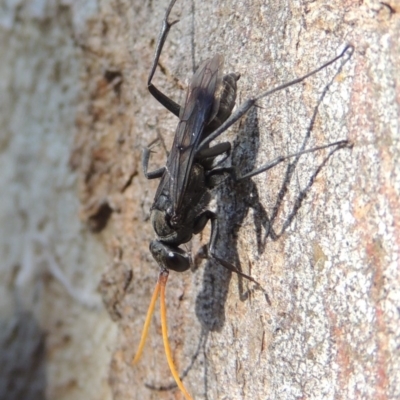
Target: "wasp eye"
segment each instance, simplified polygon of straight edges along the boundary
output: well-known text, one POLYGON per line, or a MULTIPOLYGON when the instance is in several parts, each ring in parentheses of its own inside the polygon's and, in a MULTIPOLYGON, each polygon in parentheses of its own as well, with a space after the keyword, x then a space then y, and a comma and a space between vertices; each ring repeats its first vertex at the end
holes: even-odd
POLYGON ((169 251, 166 260, 167 268, 170 269, 174 270, 178 272, 182 272, 185 271, 190 268, 190 261, 189 257, 186 253, 180 254, 179 252, 175 251, 169 251))
POLYGON ((189 269, 191 264, 190 260, 190 256, 184 251, 178 247, 171 246, 156 240, 153 240, 150 244, 150 250, 155 260, 157 261, 161 268, 165 268, 179 272, 185 271, 189 269))

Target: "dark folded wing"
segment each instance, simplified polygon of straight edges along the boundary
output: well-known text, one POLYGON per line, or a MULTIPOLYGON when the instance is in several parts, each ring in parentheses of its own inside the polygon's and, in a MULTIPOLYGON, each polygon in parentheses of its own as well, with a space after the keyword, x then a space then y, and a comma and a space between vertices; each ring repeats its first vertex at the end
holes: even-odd
POLYGON ((180 120, 176 132, 172 148, 167 161, 165 172, 161 179, 156 195, 156 199, 163 192, 168 192, 170 197, 173 215, 177 215, 185 193, 194 161, 195 151, 202 138, 202 134, 205 127, 215 115, 218 110, 219 100, 216 93, 221 84, 222 76, 223 57, 217 54, 214 57, 203 62, 195 73, 187 93, 185 104, 181 107, 180 120))

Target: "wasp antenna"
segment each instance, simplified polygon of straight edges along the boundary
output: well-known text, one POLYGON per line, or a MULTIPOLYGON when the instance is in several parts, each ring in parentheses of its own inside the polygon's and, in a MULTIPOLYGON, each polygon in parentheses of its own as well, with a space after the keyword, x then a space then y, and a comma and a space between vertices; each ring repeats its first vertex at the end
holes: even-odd
POLYGON ((152 297, 147 313, 145 322, 142 333, 141 338, 137 352, 133 360, 132 361, 132 365, 137 363, 139 360, 141 356, 146 340, 147 337, 151 319, 153 315, 156 302, 160 292, 160 281, 161 273, 160 275, 153 293, 152 297))
POLYGON ((168 339, 167 320, 166 312, 165 295, 165 289, 169 274, 168 270, 163 270, 160 274, 159 278, 160 290, 160 299, 161 321, 163 341, 167 360, 167 361, 173 376, 177 385, 187 400, 192 400, 192 398, 187 391, 182 382, 176 369, 174 362, 172 358, 171 350, 168 339))

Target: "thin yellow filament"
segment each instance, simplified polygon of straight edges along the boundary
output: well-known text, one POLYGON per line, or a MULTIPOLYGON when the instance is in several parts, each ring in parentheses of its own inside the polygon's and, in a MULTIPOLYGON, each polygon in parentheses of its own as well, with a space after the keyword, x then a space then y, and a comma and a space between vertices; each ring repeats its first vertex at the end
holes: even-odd
POLYGON ((165 289, 166 283, 168 279, 168 272, 169 271, 165 270, 160 273, 158 282, 161 287, 160 291, 161 321, 163 341, 167 360, 172 374, 174 378, 177 385, 187 400, 192 400, 192 398, 187 391, 182 382, 177 371, 173 360, 169 343, 168 339, 167 324, 166 308, 165 299, 165 289))
POLYGON ((145 322, 143 329, 141 338, 137 352, 133 360, 132 361, 132 365, 137 363, 139 360, 141 356, 145 343, 147 337, 150 324, 152 316, 154 312, 155 304, 159 295, 160 289, 160 276, 155 287, 152 297, 147 314, 145 322))

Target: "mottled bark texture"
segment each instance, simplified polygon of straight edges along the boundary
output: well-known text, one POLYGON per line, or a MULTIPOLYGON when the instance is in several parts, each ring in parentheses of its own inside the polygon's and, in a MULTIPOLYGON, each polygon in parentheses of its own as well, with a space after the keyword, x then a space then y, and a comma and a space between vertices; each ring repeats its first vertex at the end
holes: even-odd
MULTIPOLYGON (((235 186, 228 178, 213 193, 215 201, 211 206, 221 218, 217 253, 257 280, 265 292, 203 257, 209 234, 208 228, 185 248, 193 254, 194 268, 183 274, 171 273, 167 289, 169 332, 176 364, 194 399, 391 399, 400 398, 399 311, 400 182, 399 155, 400 8, 396 1, 190 1, 178 0, 171 19, 178 18, 166 42, 154 83, 178 103, 183 101, 188 80, 199 63, 218 52, 225 56, 225 71, 240 73, 238 102, 308 72, 335 56, 349 42, 356 48, 353 56, 342 68, 339 62, 304 82, 266 99, 219 139, 233 142, 232 164, 247 172, 281 155, 343 139, 353 142, 352 148, 314 152, 235 186)), ((7 45, 1 47, 1 255, 1 324, 9 328, 1 338, 2 354, 15 361, 22 348, 33 356, 18 370, 29 390, 38 390, 49 399, 162 399, 183 398, 175 387, 165 359, 157 310, 141 363, 131 366, 158 271, 147 246, 154 235, 148 215, 158 181, 146 181, 141 170, 141 149, 156 138, 162 139, 152 155, 151 169, 163 166, 178 121, 147 93, 146 83, 162 18, 169 1, 94 1, 41 3, 8 8, 1 26, 7 45), (11 334, 25 325, 27 335, 11 334), (29 339, 36 351, 20 346, 29 339), (97 291, 101 294, 107 313, 99 304, 97 291), (39 389, 31 383, 43 382, 39 389)), ((4 371, 6 383, 15 378, 15 374, 4 371)))

